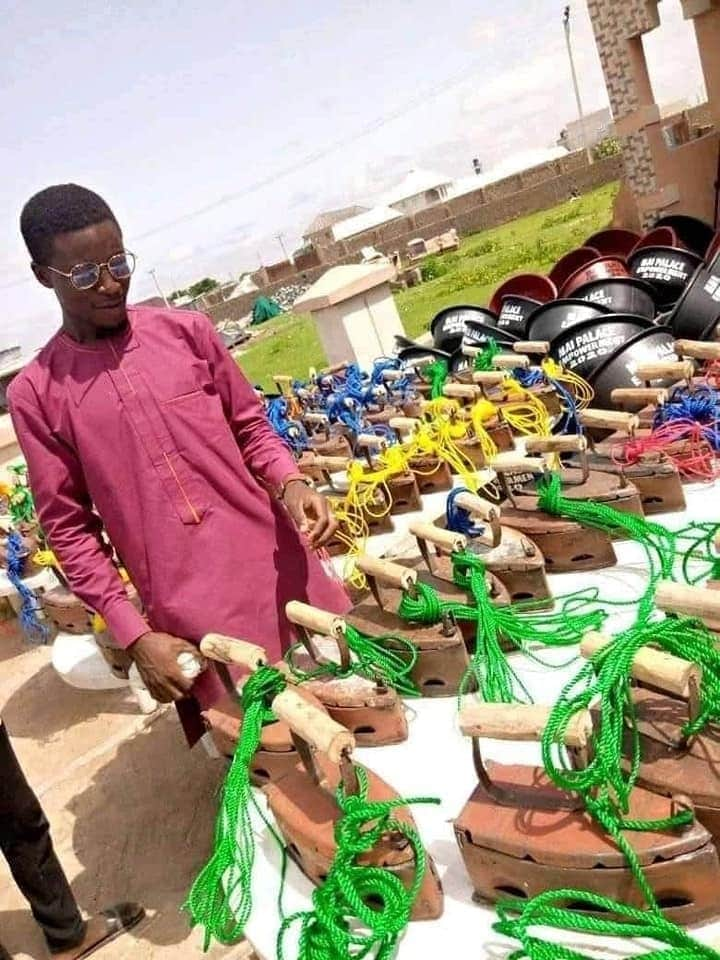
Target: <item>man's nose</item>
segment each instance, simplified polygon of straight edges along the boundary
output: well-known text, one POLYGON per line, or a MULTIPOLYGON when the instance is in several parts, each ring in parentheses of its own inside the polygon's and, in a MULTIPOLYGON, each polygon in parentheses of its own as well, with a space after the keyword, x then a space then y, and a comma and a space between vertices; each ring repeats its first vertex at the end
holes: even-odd
POLYGON ((105 295, 110 296, 116 296, 122 289, 121 283, 112 276, 107 265, 102 265, 100 272, 100 277, 98 281, 98 290, 105 295))

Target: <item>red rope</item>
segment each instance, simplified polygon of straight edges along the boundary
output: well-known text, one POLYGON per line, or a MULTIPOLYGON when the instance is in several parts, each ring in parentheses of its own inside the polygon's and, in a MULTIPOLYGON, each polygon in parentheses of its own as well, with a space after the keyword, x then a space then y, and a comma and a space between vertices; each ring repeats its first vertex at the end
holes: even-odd
POLYGON ((677 420, 668 422, 653 430, 646 436, 632 437, 612 449, 612 459, 618 466, 630 466, 640 464, 643 459, 652 459, 652 454, 661 454, 677 467, 679 472, 686 478, 698 481, 712 481, 720 476, 720 467, 716 463, 713 449, 703 435, 703 425, 689 420, 677 420))

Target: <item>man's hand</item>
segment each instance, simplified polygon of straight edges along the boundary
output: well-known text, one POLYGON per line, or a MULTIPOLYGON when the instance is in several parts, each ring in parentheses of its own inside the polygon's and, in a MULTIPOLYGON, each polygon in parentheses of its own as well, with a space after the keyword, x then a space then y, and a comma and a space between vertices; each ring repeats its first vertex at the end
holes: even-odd
POLYGON ((127 651, 132 657, 150 694, 159 702, 168 702, 180 699, 188 695, 195 681, 184 675, 178 661, 179 654, 189 653, 198 659, 202 658, 197 648, 187 641, 167 633, 149 632, 143 635, 130 646, 127 651))
POLYGON ((310 488, 302 480, 290 480, 285 488, 283 502, 300 531, 308 536, 309 542, 312 549, 317 549, 328 543, 338 526, 326 498, 310 488))

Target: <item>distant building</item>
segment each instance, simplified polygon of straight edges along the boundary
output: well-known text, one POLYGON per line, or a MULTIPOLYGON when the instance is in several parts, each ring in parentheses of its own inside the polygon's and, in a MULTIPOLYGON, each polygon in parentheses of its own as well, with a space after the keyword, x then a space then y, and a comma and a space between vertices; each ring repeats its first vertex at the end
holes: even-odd
POLYGON ((306 245, 313 246, 322 246, 333 242, 333 233, 332 229, 334 225, 367 211, 367 207, 356 205, 320 213, 305 230, 302 236, 306 245))
POLYGON ((400 218, 402 214, 397 210, 386 206, 377 206, 335 224, 332 229, 332 236, 335 241, 344 240, 363 232, 400 218))
POLYGON ((565 147, 568 151, 573 152, 587 147, 591 148, 605 139, 614 135, 614 125, 611 111, 609 107, 594 112, 585 116, 581 122, 579 118, 568 123, 561 133, 557 142, 558 146, 565 147), (585 138, 583 134, 583 128, 585 132, 585 138))
POLYGON ((431 171, 417 170, 411 170, 396 187, 390 190, 380 198, 380 204, 394 209, 405 215, 412 215, 444 200, 450 195, 453 179, 431 171))

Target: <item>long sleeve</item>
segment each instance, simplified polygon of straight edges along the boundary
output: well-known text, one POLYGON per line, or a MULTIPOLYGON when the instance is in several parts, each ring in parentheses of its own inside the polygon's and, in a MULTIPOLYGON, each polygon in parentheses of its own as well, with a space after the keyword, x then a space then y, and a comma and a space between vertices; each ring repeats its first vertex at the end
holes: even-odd
POLYGON ((128 647, 150 628, 128 599, 121 579, 106 549, 101 536, 101 523, 93 511, 81 467, 73 451, 52 433, 37 402, 24 389, 22 396, 11 388, 9 402, 11 415, 19 443, 28 465, 29 478, 40 522, 73 592, 87 605, 102 615, 117 644, 122 647, 128 647))
POLYGON ((278 489, 289 476, 297 473, 297 466, 288 448, 273 430, 253 389, 216 332, 211 322, 202 315, 198 315, 200 348, 203 356, 208 362, 229 423, 239 445, 244 459, 254 476, 270 489, 278 489))

